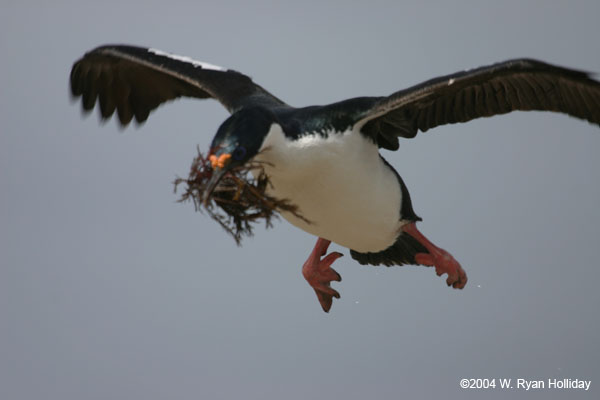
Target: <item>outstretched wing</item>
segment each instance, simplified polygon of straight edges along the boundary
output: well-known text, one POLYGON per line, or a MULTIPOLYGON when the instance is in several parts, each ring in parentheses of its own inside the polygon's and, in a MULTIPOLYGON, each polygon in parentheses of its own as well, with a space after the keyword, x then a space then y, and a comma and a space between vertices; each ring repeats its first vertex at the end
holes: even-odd
POLYGON ((398 136, 409 138, 415 137, 419 129, 423 132, 440 125, 469 121, 473 119, 507 113, 516 110, 537 110, 561 112, 600 125, 600 83, 584 72, 568 69, 529 59, 517 59, 436 78, 377 100, 361 115, 362 132, 373 138, 382 147, 394 150, 398 148, 398 136))
POLYGON ((153 49, 122 45, 107 45, 96 48, 87 53, 73 65, 70 77, 71 91, 74 97, 82 96, 82 106, 85 111, 93 110, 98 98, 102 118, 109 119, 116 109, 122 125, 127 125, 135 115, 137 123, 147 119, 150 112, 166 101, 183 96, 199 98, 214 98, 224 105, 231 113, 249 105, 281 106, 286 104, 258 85, 254 84, 249 77, 238 72, 153 49))

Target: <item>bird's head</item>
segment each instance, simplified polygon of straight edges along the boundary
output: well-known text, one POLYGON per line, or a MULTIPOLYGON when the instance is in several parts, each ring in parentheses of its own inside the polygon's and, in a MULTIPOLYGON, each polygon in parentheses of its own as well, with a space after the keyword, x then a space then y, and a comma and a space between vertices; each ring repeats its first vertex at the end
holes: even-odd
POLYGON ((223 176, 232 169, 243 165, 252 160, 258 153, 276 117, 269 110, 258 107, 241 109, 229 117, 219 128, 211 144, 209 155, 209 160, 213 168, 213 172, 203 196, 205 206, 213 191, 223 176))

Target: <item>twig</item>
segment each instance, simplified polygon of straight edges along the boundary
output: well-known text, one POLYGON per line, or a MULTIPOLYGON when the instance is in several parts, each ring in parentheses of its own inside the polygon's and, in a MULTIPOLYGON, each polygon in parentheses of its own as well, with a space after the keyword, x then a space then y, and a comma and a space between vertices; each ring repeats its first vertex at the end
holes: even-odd
POLYGON ((209 181, 213 174, 213 170, 210 162, 198 149, 198 156, 193 159, 188 179, 176 178, 174 184, 176 193, 180 184, 187 184, 178 202, 192 201, 196 211, 205 211, 226 230, 240 246, 242 236, 253 236, 253 225, 263 219, 267 228, 272 227, 272 218, 278 218, 277 212, 288 212, 308 223, 311 223, 298 212, 298 207, 292 204, 287 199, 276 199, 266 193, 271 184, 264 170, 265 163, 253 162, 234 168, 225 175, 214 189, 205 207, 202 200, 209 181))

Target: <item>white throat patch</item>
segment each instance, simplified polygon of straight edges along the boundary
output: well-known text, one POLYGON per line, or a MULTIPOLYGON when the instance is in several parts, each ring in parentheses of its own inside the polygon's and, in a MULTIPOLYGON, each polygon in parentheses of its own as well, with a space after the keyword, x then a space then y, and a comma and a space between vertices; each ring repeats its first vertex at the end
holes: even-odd
POLYGON ((335 242, 358 252, 376 252, 384 250, 396 242, 402 224, 400 220, 401 194, 400 185, 394 171, 384 163, 379 155, 377 146, 356 130, 339 133, 331 131, 323 135, 317 133, 304 136, 296 140, 290 140, 283 133, 281 126, 274 123, 271 128, 256 159, 270 163, 265 168, 273 186, 268 192, 277 198, 286 199, 299 207, 300 214, 309 220, 309 224, 288 213, 282 213, 283 217, 296 226, 312 234, 335 242))

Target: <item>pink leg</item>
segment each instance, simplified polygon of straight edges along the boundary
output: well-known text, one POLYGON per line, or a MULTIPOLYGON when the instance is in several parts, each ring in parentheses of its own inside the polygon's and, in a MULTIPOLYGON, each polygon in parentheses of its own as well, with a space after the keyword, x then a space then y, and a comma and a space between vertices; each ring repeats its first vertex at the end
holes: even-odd
POLYGON ((465 272, 457 261, 446 251, 437 247, 426 238, 422 233, 417 230, 415 223, 409 223, 401 229, 414 238, 427 249, 428 253, 419 253, 415 255, 415 262, 422 265, 431 266, 435 266, 438 277, 447 272, 448 276, 446 282, 448 286, 452 285, 454 288, 463 289, 467 282, 467 277, 465 272))
POLYGON ((334 270, 330 266, 334 261, 344 255, 338 252, 333 252, 321 259, 321 257, 325 255, 331 241, 319 238, 311 254, 304 264, 302 270, 303 276, 314 290, 322 307, 325 312, 329 311, 332 305, 333 297, 340 298, 339 292, 330 287, 331 280, 341 282, 341 276, 334 270))

